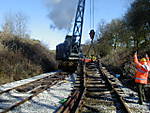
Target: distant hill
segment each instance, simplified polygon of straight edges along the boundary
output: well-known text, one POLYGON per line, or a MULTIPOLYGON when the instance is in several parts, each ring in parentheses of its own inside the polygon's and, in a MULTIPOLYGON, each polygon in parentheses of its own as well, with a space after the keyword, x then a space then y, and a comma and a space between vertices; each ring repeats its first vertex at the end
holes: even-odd
POLYGON ((55 52, 49 50, 40 43, 40 41, 36 40, 29 39, 25 38, 21 38, 17 36, 11 34, 7 34, 0 32, 0 84, 2 84, 8 82, 22 79, 30 77, 43 73, 52 71, 57 69, 57 64, 55 60, 55 52))

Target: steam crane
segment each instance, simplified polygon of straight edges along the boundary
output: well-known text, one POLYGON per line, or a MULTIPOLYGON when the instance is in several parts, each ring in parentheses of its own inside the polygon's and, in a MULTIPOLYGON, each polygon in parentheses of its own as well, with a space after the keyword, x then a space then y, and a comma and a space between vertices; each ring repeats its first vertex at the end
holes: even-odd
POLYGON ((56 46, 56 60, 58 60, 59 64, 59 68, 63 69, 64 70, 69 67, 69 69, 75 70, 75 69, 77 66, 77 62, 79 59, 81 55, 82 57, 81 46, 80 48, 81 44, 82 30, 83 25, 83 21, 85 6, 85 0, 79 0, 76 13, 75 21, 74 25, 73 32, 72 36, 67 35, 64 42, 56 46))

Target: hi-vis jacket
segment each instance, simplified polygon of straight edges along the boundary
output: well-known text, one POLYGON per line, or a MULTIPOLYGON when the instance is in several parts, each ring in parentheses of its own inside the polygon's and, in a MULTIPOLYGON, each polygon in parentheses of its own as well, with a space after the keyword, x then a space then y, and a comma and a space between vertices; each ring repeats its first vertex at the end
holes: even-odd
POLYGON ((134 61, 136 65, 136 69, 135 80, 136 83, 147 84, 148 75, 148 71, 150 71, 150 68, 148 64, 146 63, 148 62, 143 63, 140 63, 137 58, 137 55, 134 55, 134 61))

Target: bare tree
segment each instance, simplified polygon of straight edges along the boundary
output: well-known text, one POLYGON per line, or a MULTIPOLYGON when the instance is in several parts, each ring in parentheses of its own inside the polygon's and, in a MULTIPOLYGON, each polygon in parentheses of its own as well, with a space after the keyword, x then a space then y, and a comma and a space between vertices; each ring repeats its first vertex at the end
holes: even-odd
POLYGON ((10 13, 6 14, 5 19, 4 17, 4 22, 2 26, 3 32, 9 34, 13 34, 23 38, 27 36, 27 16, 24 16, 26 15, 21 12, 17 12, 19 13, 12 14, 10 13))
POLYGON ((14 30, 14 19, 11 13, 9 13, 5 15, 4 19, 4 23, 2 25, 3 32, 6 34, 13 34, 14 30))
POLYGON ((23 13, 19 12, 15 14, 15 34, 21 37, 25 37, 27 32, 27 18, 23 13))

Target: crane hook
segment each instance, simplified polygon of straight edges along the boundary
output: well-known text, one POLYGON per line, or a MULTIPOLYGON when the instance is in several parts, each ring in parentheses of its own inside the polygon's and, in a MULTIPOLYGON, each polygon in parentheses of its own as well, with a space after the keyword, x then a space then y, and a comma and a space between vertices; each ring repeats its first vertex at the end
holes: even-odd
POLYGON ((92 28, 92 31, 91 29, 89 34, 91 39, 93 40, 94 38, 95 32, 92 28))

